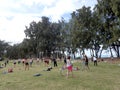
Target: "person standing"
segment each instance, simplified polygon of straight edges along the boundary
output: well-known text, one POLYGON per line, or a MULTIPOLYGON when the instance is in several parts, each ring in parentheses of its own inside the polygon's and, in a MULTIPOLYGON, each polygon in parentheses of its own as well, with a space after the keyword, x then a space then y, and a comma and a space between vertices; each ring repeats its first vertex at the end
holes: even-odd
POLYGON ((85 63, 85 68, 89 70, 90 70, 89 65, 89 63, 87 55, 85 53, 81 54, 83 55, 83 59, 85 63))
POLYGON ((66 68, 67 66, 67 77, 68 79, 70 72, 72 75, 73 78, 73 68, 72 64, 70 60, 70 56, 68 56, 67 61, 66 68))
POLYGON ((34 59, 29 59, 30 68, 31 66, 32 68, 33 60, 34 59))
POLYGON ((85 66, 85 61, 83 57, 82 60, 82 64, 81 62, 82 66, 82 72, 84 70, 85 66))
POLYGON ((5 60, 4 65, 6 68, 7 63, 5 60))
POLYGON ((16 61, 14 59, 13 65, 14 63, 14 69, 16 66, 16 61))
POLYGON ((25 63, 25 59, 23 59, 22 61, 23 67, 25 63))
POLYGON ((46 67, 47 66, 49 65, 49 59, 50 58, 46 57, 43 59, 46 67))
POLYGON ((67 60, 66 62, 66 57, 64 57, 64 63, 66 66, 67 60))
POLYGON ((97 66, 97 58, 94 56, 93 58, 94 66, 97 66))
POLYGON ((26 69, 29 70, 29 63, 27 59, 26 58, 24 62, 25 64, 25 71, 26 69))
POLYGON ((57 67, 57 63, 56 58, 53 58, 54 67, 57 67))

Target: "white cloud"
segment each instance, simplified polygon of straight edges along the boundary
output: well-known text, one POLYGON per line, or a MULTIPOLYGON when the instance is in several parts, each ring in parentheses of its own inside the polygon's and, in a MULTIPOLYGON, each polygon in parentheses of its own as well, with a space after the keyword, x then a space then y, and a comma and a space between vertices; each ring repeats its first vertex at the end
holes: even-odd
POLYGON ((71 12, 79 8, 80 8, 84 5, 94 7, 94 4, 96 4, 97 0, 64 0, 0 0, 0 40, 4 40, 8 42, 19 43, 23 40, 25 36, 24 32, 26 24, 28 26, 30 22, 34 21, 33 20, 37 22, 38 20, 39 22, 41 16, 47 16, 51 18, 51 20, 57 21, 58 19, 62 19, 61 18, 64 14, 68 14, 73 13, 71 12))
POLYGON ((52 20, 56 20, 55 21, 61 18, 62 15, 66 13, 70 13, 76 9, 77 7, 78 9, 78 6, 74 5, 78 3, 78 0, 58 0, 60 1, 56 2, 54 6, 50 7, 45 7, 42 13, 44 15, 52 17, 52 20))
POLYGON ((57 1, 58 0, 19 0, 19 3, 26 5, 31 6, 34 4, 39 4, 48 6, 53 5, 51 4, 57 1))
POLYGON ((37 22, 38 21, 41 19, 36 17, 32 16, 34 17, 27 15, 17 15, 12 17, 14 18, 11 20, 7 20, 6 17, 0 17, 0 39, 10 42, 19 43, 22 41, 25 36, 24 32, 26 24, 28 26, 30 22, 34 21, 33 20, 37 22))

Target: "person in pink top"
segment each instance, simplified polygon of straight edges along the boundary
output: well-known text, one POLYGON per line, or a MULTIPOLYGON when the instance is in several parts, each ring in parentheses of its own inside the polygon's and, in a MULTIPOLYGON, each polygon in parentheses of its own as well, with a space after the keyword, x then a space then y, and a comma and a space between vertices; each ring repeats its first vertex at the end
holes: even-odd
POLYGON ((67 77, 68 79, 70 72, 72 75, 73 78, 73 72, 72 68, 73 68, 70 58, 70 56, 68 56, 67 61, 66 68, 67 66, 67 77))

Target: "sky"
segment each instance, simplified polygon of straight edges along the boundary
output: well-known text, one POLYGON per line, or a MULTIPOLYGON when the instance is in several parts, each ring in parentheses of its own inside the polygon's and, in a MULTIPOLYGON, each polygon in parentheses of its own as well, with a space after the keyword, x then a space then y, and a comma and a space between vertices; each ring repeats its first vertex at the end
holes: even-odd
POLYGON ((90 6, 92 10, 96 3, 97 5, 97 0, 0 0, 0 40, 4 40, 6 42, 10 42, 12 44, 21 43, 25 37, 24 30, 25 30, 25 26, 29 26, 29 24, 33 21, 37 22, 40 21, 42 16, 46 16, 50 18, 50 20, 56 22, 61 19, 62 16, 65 20, 68 20, 70 18, 70 14, 77 9, 83 8, 81 7, 84 6, 90 6))

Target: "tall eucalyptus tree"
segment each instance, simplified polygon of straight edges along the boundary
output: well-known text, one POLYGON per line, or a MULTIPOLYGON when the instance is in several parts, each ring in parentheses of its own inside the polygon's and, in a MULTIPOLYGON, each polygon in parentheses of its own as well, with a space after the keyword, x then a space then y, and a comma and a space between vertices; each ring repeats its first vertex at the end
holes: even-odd
POLYGON ((100 49, 100 43, 101 45, 99 33, 100 23, 99 18, 97 18, 97 14, 96 13, 91 11, 90 7, 87 7, 83 6, 82 8, 77 10, 71 14, 72 16, 73 26, 72 31, 73 31, 72 35, 73 33, 72 38, 73 36, 72 40, 73 44, 76 48, 79 48, 84 52, 85 49, 90 49, 95 51, 95 54, 98 58, 98 53, 100 49))
POLYGON ((113 48, 116 53, 117 57, 120 57, 120 39, 119 41, 120 37, 120 21, 119 17, 120 19, 119 13, 119 9, 118 11, 120 1, 116 0, 115 1, 111 0, 98 0, 98 4, 96 6, 96 10, 98 13, 99 17, 101 17, 103 26, 104 37, 105 35, 104 40, 106 37, 106 41, 103 43, 106 43, 107 46, 113 48))

